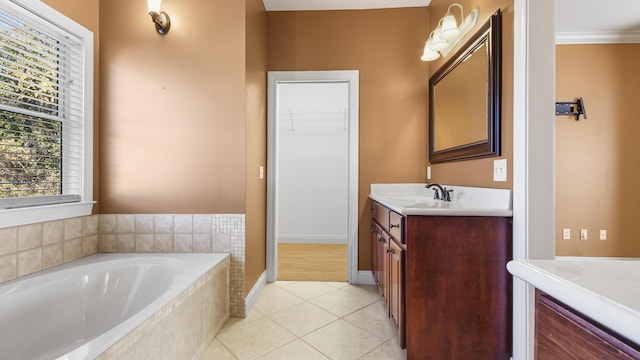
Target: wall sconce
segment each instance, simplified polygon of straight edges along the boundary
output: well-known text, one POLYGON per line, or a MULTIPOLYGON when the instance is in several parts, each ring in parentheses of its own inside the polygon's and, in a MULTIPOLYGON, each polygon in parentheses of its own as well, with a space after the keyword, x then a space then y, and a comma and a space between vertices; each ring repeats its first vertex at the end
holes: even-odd
POLYGON ((171 25, 169 15, 165 12, 160 10, 162 0, 148 0, 148 6, 149 14, 152 20, 155 25, 156 31, 161 35, 165 35, 169 30, 171 25))
POLYGON ((480 8, 476 8, 464 19, 463 7, 459 4, 455 3, 449 6, 445 15, 438 22, 436 29, 431 32, 425 44, 424 50, 421 61, 432 61, 437 59, 441 56, 446 56, 460 41, 471 29, 477 21, 480 8), (457 20, 452 11, 452 7, 459 7, 461 14, 460 20, 462 22, 458 28, 457 20))

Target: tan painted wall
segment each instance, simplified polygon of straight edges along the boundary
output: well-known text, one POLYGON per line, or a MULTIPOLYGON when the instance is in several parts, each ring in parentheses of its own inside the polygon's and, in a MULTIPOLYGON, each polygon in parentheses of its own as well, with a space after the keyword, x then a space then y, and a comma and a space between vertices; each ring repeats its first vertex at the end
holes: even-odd
POLYGON ((171 16, 172 28, 166 36, 158 36, 147 12, 146 1, 110 0, 100 2, 101 56, 100 69, 101 87, 99 164, 100 168, 100 213, 245 213, 245 165, 246 153, 245 122, 245 1, 203 0, 163 1, 163 9, 171 16))
MULTIPOLYGON (((99 48, 99 0, 44 0, 43 2, 69 17, 94 33, 94 99, 93 103, 94 109, 94 166, 93 197, 95 201, 99 201, 99 168, 98 159, 99 137, 99 112, 100 108, 99 95, 99 87, 100 83, 99 74, 100 55, 99 48)), ((92 212, 97 213, 97 204, 92 212)))
POLYGON ((266 171, 263 179, 259 179, 259 166, 266 167, 267 137, 266 119, 267 63, 267 17, 262 0, 247 0, 246 39, 246 204, 245 292, 248 293, 266 268, 266 171))
MULTIPOLYGON (((464 7, 466 17, 474 7, 479 7, 480 11, 479 18, 475 26, 466 37, 465 40, 473 35, 490 17, 498 9, 502 9, 502 22, 503 26, 502 39, 502 144, 501 156, 472 160, 435 164, 431 165, 432 181, 437 183, 496 188, 511 189, 513 185, 513 101, 513 28, 514 21, 513 10, 513 0, 468 0, 456 2, 464 7), (507 182, 493 182, 493 165, 494 159, 507 158, 508 168, 507 182)), ((431 11, 431 23, 435 25, 445 13, 452 0, 433 0, 430 5, 431 11)), ((451 58, 464 42, 463 40, 448 56, 430 63, 430 74, 435 73, 445 62, 451 58)), ((455 8, 455 13, 459 20, 459 9, 455 8)), ((428 31, 432 31, 436 27, 433 25, 428 31)))
POLYGON ((640 123, 636 108, 638 101, 637 87, 640 82, 640 69, 637 63, 640 56, 640 44, 610 44, 606 45, 559 45, 556 49, 556 101, 574 101, 578 96, 584 99, 588 119, 579 121, 570 116, 557 116, 556 132, 556 255, 575 256, 640 257, 640 243, 634 235, 638 221, 640 198, 640 163, 637 158, 640 153, 640 123), (562 228, 571 228, 572 240, 562 240, 562 228), (579 229, 588 229, 588 240, 579 240, 579 229), (604 241, 599 240, 599 229, 606 229, 608 240, 604 241))
POLYGON ((359 269, 370 269, 370 205, 368 198, 370 183, 401 182, 424 182, 426 177, 427 131, 427 97, 428 65, 419 60, 429 26, 429 11, 427 7, 416 8, 346 11, 268 12, 268 70, 360 70, 359 159, 359 269))

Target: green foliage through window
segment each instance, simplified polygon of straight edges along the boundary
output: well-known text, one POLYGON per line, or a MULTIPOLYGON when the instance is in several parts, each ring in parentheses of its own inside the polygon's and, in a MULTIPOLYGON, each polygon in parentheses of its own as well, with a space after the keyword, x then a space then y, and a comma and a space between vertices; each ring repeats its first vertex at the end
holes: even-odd
POLYGON ((59 93, 60 75, 61 70, 59 66, 61 54, 57 40, 35 29, 0 13, 0 198, 7 198, 57 195, 62 194, 63 126, 60 115, 60 103, 64 96, 59 93))

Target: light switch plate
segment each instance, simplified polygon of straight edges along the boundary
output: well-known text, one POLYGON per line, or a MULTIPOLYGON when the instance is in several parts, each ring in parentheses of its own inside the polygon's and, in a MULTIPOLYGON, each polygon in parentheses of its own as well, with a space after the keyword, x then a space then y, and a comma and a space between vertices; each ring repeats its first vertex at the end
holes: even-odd
POLYGON ((507 159, 496 159, 498 160, 494 160, 494 173, 493 180, 497 182, 503 182, 507 181, 507 159))
POLYGON ((431 166, 427 166, 427 179, 430 180, 431 178, 431 166))

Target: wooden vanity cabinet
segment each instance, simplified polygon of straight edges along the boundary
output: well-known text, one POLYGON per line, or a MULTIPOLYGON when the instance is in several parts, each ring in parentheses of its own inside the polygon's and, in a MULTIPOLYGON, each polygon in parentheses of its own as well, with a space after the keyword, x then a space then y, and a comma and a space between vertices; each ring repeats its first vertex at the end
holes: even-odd
POLYGON ((372 237, 371 241, 372 257, 372 272, 380 294, 387 310, 389 309, 389 290, 388 286, 389 282, 389 265, 387 251, 389 248, 389 237, 382 229, 379 224, 372 222, 372 237))
POLYGON ((640 359, 640 346, 626 339, 546 294, 536 289, 535 322, 535 358, 540 360, 599 359, 640 359))
POLYGON ((405 216, 400 219, 398 229, 389 227, 398 219, 391 217, 397 214, 372 200, 373 219, 371 228, 381 233, 390 255, 386 260, 381 257, 379 252, 386 251, 377 239, 375 247, 372 234, 373 271, 382 293, 388 303, 388 309, 393 322, 398 330, 400 342, 407 352, 407 360, 428 359, 510 359, 512 351, 512 278, 505 266, 512 257, 512 220, 506 217, 441 216, 405 216), (378 221, 385 222, 384 210, 388 212, 390 220, 386 230, 378 221), (390 236, 390 229, 396 230, 400 237, 390 236), (379 271, 389 273, 389 277, 375 275, 379 271))
POLYGON ((403 349, 405 346, 405 314, 404 310, 405 304, 405 280, 404 276, 405 264, 405 254, 406 250, 402 243, 402 216, 374 202, 372 209, 373 216, 371 245, 372 249, 372 271, 380 293, 384 301, 387 312, 397 332, 399 343, 403 349))

